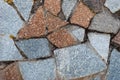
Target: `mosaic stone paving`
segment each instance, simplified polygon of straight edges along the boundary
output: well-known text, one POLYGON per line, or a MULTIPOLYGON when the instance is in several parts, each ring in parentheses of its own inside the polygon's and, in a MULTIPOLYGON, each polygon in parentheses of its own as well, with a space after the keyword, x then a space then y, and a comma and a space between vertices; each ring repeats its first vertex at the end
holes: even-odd
POLYGON ((120 0, 0 0, 0 80, 120 80, 120 0))

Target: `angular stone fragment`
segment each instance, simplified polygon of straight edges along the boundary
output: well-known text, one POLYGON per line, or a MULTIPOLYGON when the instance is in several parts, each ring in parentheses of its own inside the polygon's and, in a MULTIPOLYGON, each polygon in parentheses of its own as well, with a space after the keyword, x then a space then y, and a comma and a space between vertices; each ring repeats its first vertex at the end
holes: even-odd
POLYGON ((77 0, 63 0, 62 6, 62 10, 66 18, 67 21, 74 8, 77 2, 77 0))
POLYGON ((47 36, 47 37, 50 41, 51 42, 56 46, 60 48, 63 47, 69 46, 77 43, 76 42, 76 41, 74 37, 68 32, 67 31, 66 29, 59 29, 61 30, 57 30, 57 31, 52 33, 47 36))
POLYGON ((53 59, 46 59, 48 60, 39 61, 31 62, 25 61, 27 62, 19 62, 19 65, 20 69, 23 79, 24 80, 55 80, 56 76, 56 70, 55 72, 56 69, 55 64, 55 60, 53 59))
POLYGON ((105 5, 108 9, 109 8, 112 13, 114 13, 119 10, 120 10, 120 0, 106 0, 105 5))
POLYGON ((111 13, 106 10, 104 10, 104 11, 98 14, 96 14, 96 15, 93 19, 89 28, 89 29, 96 30, 101 32, 112 33, 117 33, 117 32, 120 27, 120 23, 119 19, 114 18, 112 15, 113 14, 109 14, 111 13))
POLYGON ((109 51, 110 38, 110 34, 106 34, 96 33, 90 32, 92 33, 88 33, 88 37, 91 44, 101 57, 107 62, 109 51))
POLYGON ((50 11, 52 14, 56 15, 60 12, 61 8, 61 0, 53 0, 55 1, 51 0, 46 0, 44 1, 44 5, 46 9, 46 10, 50 11))
POLYGON ((116 36, 112 39, 112 42, 118 45, 120 45, 120 31, 119 31, 116 36))
POLYGON ((76 8, 70 20, 71 22, 72 23, 77 24, 85 28, 87 28, 89 25, 91 19, 93 18, 94 14, 88 7, 81 2, 76 6, 76 8))
POLYGON ((31 8, 32 10, 33 0, 13 0, 15 5, 17 6, 18 10, 22 15, 27 22, 28 19, 30 14, 31 8))
POLYGON ((120 72, 120 52, 115 49, 114 49, 111 54, 110 61, 110 63, 107 75, 107 79, 105 80, 119 80, 120 78, 120 74, 119 76, 120 72))
POLYGON ((20 30, 18 34, 18 38, 25 38, 38 37, 42 36, 46 34, 46 27, 45 20, 44 11, 42 7, 39 7, 39 8, 36 13, 30 20, 27 25, 26 25, 20 30))
POLYGON ((84 43, 86 44, 82 44, 70 47, 59 49, 58 49, 54 51, 57 65, 57 69, 60 76, 64 78, 66 80, 75 79, 83 77, 94 74, 98 72, 103 71, 105 68, 106 70, 106 65, 96 53, 90 45, 89 43, 84 43))
POLYGON ((50 56, 51 50, 50 52, 49 44, 48 40, 44 38, 38 38, 40 39, 35 39, 21 40, 16 42, 16 44, 19 48, 19 49, 23 51, 26 56, 31 59, 34 58, 38 58, 43 57, 50 56))

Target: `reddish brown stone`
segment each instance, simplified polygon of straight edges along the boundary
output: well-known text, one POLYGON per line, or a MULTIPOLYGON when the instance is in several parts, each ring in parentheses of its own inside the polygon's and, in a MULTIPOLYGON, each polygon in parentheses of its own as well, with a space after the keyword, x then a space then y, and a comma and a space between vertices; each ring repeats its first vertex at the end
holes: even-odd
POLYGON ((120 30, 117 35, 112 39, 112 42, 117 44, 120 45, 120 30))
POLYGON ((43 6, 39 7, 39 8, 36 13, 31 19, 28 23, 28 24, 24 26, 26 27, 24 27, 20 30, 18 34, 18 38, 28 38, 35 37, 39 37, 46 34, 46 26, 45 22, 44 11, 42 7, 43 6))
POLYGON ((45 0, 44 3, 45 8, 53 14, 56 15, 60 12, 61 8, 61 0, 45 0))
POLYGON ((84 27, 85 28, 87 28, 89 25, 91 19, 93 18, 94 14, 88 7, 81 2, 77 5, 77 6, 70 20, 71 22, 72 23, 77 24, 84 27))
POLYGON ((63 29, 61 29, 57 31, 52 33, 46 37, 53 43, 53 44, 60 48, 68 46, 75 44, 76 44, 76 41, 71 34, 68 33, 67 30, 63 29))

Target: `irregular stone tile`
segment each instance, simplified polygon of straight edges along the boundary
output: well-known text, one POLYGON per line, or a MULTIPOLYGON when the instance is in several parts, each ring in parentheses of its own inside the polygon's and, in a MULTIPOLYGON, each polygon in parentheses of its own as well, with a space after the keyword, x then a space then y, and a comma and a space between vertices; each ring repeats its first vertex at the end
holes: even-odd
POLYGON ((107 75, 107 79, 105 80, 119 80, 120 78, 120 74, 119 76, 120 72, 120 52, 115 49, 114 49, 111 54, 110 61, 110 63, 107 75))
POLYGON ((112 42, 118 45, 120 45, 120 31, 119 31, 116 36, 112 39, 112 42))
POLYGON ((18 38, 25 38, 38 37, 42 36, 46 34, 46 27, 45 20, 44 11, 42 7, 43 6, 39 7, 39 8, 36 13, 30 20, 27 25, 26 25, 20 30, 18 34, 18 38))
POLYGON ((9 5, 5 2, 3 1, 5 0, 0 0, 0 34, 11 34, 15 36, 16 36, 18 31, 22 26, 23 22, 22 21, 19 17, 16 11, 9 5))
POLYGON ((35 39, 21 40, 17 41, 16 44, 19 48, 19 49, 23 51, 26 56, 31 59, 34 58, 38 58, 43 57, 50 56, 51 50, 50 52, 49 44, 48 40, 44 38, 38 38, 40 39, 35 39))
POLYGON ((62 6, 62 10, 66 18, 67 21, 74 8, 77 2, 77 0, 63 0, 62 6))
POLYGON ((96 33, 90 32, 92 33, 88 33, 88 37, 91 44, 102 58, 107 62, 108 55, 109 51, 110 37, 110 34, 106 34, 96 33))
POLYGON ((77 24, 84 27, 85 28, 87 28, 89 25, 91 19, 93 18, 94 14, 88 7, 81 2, 76 6, 76 8, 70 20, 71 22, 72 23, 77 24))
POLYGON ((96 14, 96 15, 93 19, 89 28, 89 29, 96 30, 101 32, 112 33, 117 33, 117 32, 120 27, 120 21, 112 16, 112 14, 109 14, 111 13, 106 10, 104 10, 104 11, 98 14, 96 14), (103 25, 103 23, 104 23, 104 24, 103 25))
POLYGON ((56 70, 55 72, 56 69, 55 64, 55 60, 53 59, 46 59, 48 60, 39 61, 31 62, 25 61, 27 62, 19 62, 19 65, 22 76, 24 80, 55 80, 56 76, 56 70))
POLYGON ((93 49, 91 45, 88 43, 84 43, 86 44, 80 44, 75 46, 59 49, 55 50, 54 52, 56 60, 57 65, 57 69, 60 76, 64 77, 65 80, 74 79, 83 77, 97 73, 103 71, 105 68, 106 70, 106 65, 96 53, 93 49))
POLYGON ((106 0, 105 5, 108 9, 109 8, 112 13, 114 13, 119 10, 120 10, 120 0, 106 0))
POLYGON ((28 20, 30 13, 30 12, 32 8, 33 2, 33 0, 14 0, 14 4, 17 6, 18 10, 22 15, 26 21, 28 20))
POLYGON ((10 35, 2 35, 4 36, 0 36, 0 61, 9 61, 18 60, 22 60, 22 55, 21 57, 20 53, 16 47, 13 40, 8 36, 10 35))
POLYGON ((61 8, 61 0, 53 0, 55 1, 51 0, 45 0, 44 3, 45 8, 53 14, 56 15, 60 12, 61 8))
POLYGON ((51 42, 56 46, 60 48, 63 47, 69 46, 77 43, 76 42, 76 41, 74 37, 68 32, 67 31, 66 29, 59 29, 61 30, 57 30, 57 31, 52 33, 47 36, 47 37, 49 40, 51 42))

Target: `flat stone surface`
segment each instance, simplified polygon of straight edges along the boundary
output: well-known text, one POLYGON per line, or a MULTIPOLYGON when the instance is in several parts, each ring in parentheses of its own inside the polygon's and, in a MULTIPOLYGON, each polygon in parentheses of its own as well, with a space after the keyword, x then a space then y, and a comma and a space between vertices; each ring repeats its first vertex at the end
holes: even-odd
POLYGON ((60 12, 61 8, 61 0, 53 0, 55 1, 51 0, 45 0, 44 3, 45 9, 49 11, 53 14, 56 15, 60 12))
POLYGON ((65 29, 62 29, 58 30, 48 35, 47 37, 51 43, 52 42, 55 46, 59 47, 59 48, 68 46, 76 44, 76 41, 74 37, 65 29))
POLYGON ((33 0, 13 0, 15 5, 17 6, 18 10, 22 15, 27 22, 28 19, 32 8, 33 2, 33 0))
POLYGON ((56 76, 56 70, 55 72, 56 69, 55 64, 55 60, 53 59, 49 59, 41 61, 29 62, 30 61, 23 62, 19 62, 19 66, 23 79, 24 80, 40 80, 38 79, 43 80, 55 80, 56 76))
POLYGON ((119 31, 116 36, 112 39, 112 42, 117 44, 120 45, 120 31, 119 31))
POLYGON ((89 34, 88 32, 88 37, 91 44, 101 57, 107 62, 109 50, 110 39, 110 35, 108 34, 104 34, 91 32, 89 34))
POLYGON ((20 50, 22 50, 27 57, 31 59, 34 58, 38 58, 43 57, 50 56, 51 51, 50 50, 49 45, 50 45, 47 39, 43 38, 38 38, 40 39, 35 39, 21 40, 17 41, 16 43, 20 50))
POLYGON ((110 63, 107 75, 107 79, 105 80, 119 80, 120 78, 120 74, 119 76, 120 72, 120 52, 119 52, 115 49, 114 49, 111 54, 110 61, 110 63))
POLYGON ((88 27, 90 22, 94 15, 94 13, 85 5, 81 2, 76 6, 76 8, 73 14, 72 15, 71 20, 70 18, 71 23, 77 24, 85 28, 87 28, 88 27))
POLYGON ((111 13, 110 15, 110 12, 106 10, 104 10, 104 11, 98 14, 96 14, 96 15, 93 19, 89 28, 89 29, 96 30, 101 32, 112 33, 117 33, 119 28, 120 28, 120 21, 116 18, 113 17, 111 13), (104 24, 103 25, 103 23, 104 23, 104 24))
POLYGON ((67 21, 74 8, 77 2, 77 0, 63 0, 62 5, 62 10, 66 18, 67 21))
POLYGON ((83 77, 94 74, 98 72, 103 71, 105 68, 106 70, 106 65, 96 53, 90 45, 89 43, 84 43, 86 44, 80 44, 75 46, 59 49, 55 50, 54 52, 56 60, 57 65, 57 69, 60 76, 63 77, 64 77, 65 80, 73 79, 83 77))
POLYGON ((105 5, 108 9, 109 8, 112 13, 114 13, 119 10, 120 10, 120 0, 106 0, 105 5))

